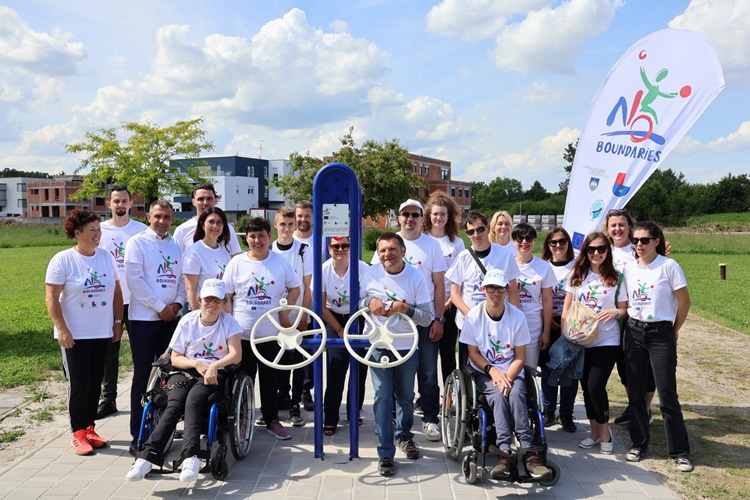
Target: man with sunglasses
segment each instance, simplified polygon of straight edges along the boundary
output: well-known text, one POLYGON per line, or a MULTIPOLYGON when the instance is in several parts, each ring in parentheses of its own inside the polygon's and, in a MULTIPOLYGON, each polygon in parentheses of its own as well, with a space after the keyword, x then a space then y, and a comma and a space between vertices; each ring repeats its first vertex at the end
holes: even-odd
MULTIPOLYGON (((490 268, 484 277, 480 289, 486 300, 472 308, 466 316, 459 340, 468 347, 469 363, 473 369, 478 391, 485 395, 493 413, 497 439, 496 445, 502 453, 491 473, 493 478, 507 478, 511 471, 510 455, 513 429, 522 449, 529 449, 532 445, 532 433, 529 426, 523 368, 526 360, 526 345, 531 341, 524 313, 514 306, 506 304, 509 282, 504 271, 490 268)), ((533 452, 527 452, 524 457, 524 464, 530 476, 538 480, 551 472, 533 452)))
MULTIPOLYGON (((219 199, 213 184, 197 184, 193 189, 191 193, 192 204, 196 209, 196 216, 178 226, 175 230, 173 236, 178 245, 183 252, 194 243, 194 236, 200 215, 209 208, 215 207, 219 199)), ((242 252, 235 229, 232 224, 229 224, 230 237, 229 248, 232 256, 236 255, 242 252)))
MULTIPOLYGON (((488 230, 489 224, 488 218, 483 214, 477 211, 470 211, 465 220, 465 231, 471 241, 471 247, 460 253, 446 275, 451 282, 451 301, 457 306, 456 324, 459 330, 463 329, 464 319, 469 310, 485 300, 485 296, 482 291, 482 285, 486 272, 496 268, 504 272, 510 283, 510 290, 507 297, 509 302, 518 308, 520 301, 516 279, 521 275, 514 257, 514 252, 507 248, 490 242, 488 230)), ((459 367, 463 367, 467 361, 468 355, 465 344, 459 341, 459 367)))
MULTIPOLYGON (((130 218, 130 210, 132 206, 132 198, 127 186, 113 186, 109 192, 105 205, 112 211, 112 218, 100 225, 102 231, 99 247, 109 251, 114 257, 118 271, 121 277, 120 282, 124 302, 123 321, 129 334, 131 330, 128 312, 130 297, 125 270, 125 245, 129 239, 147 229, 146 225, 130 218)), ((102 392, 102 397, 97 410, 96 419, 101 419, 117 412, 116 402, 119 364, 119 356, 121 341, 109 343, 105 365, 102 392)))
MULTIPOLYGON (((410 199, 399 205, 399 221, 401 229, 398 234, 404 241, 406 248, 405 262, 422 273, 425 278, 431 302, 434 304, 435 318, 429 327, 419 327, 419 363, 417 377, 419 394, 418 405, 423 413, 422 420, 422 429, 427 441, 440 441, 439 423, 440 395, 437 372, 440 341, 443 334, 445 299, 445 288, 444 277, 447 267, 439 243, 433 238, 421 232, 422 218, 425 209, 418 200, 410 199)), ((378 256, 374 255, 371 263, 377 263, 378 256)))

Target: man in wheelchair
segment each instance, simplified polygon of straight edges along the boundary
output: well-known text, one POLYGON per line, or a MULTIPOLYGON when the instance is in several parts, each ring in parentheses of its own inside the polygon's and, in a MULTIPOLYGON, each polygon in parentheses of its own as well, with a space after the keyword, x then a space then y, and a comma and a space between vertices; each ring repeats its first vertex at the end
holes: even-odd
MULTIPOLYGON (((501 454, 490 474, 497 479, 509 478, 511 471, 511 452, 513 429, 522 449, 527 450, 532 447, 532 432, 529 424, 526 400, 526 385, 524 381, 524 370, 526 345, 531 341, 524 313, 506 301, 509 283, 504 271, 491 268, 486 274, 482 283, 482 290, 487 300, 475 306, 467 314, 459 340, 468 346, 469 363, 474 372, 478 392, 484 395, 493 412, 498 448, 501 454)), ((526 451, 524 462, 528 474, 535 479, 544 478, 551 473, 536 454, 526 451)))
POLYGON ((202 466, 199 458, 201 427, 204 410, 211 395, 222 390, 227 379, 223 368, 241 362, 241 336, 243 329, 232 316, 223 311, 226 293, 225 284, 219 279, 207 279, 202 286, 199 299, 200 309, 189 313, 181 319, 170 342, 172 371, 167 382, 167 405, 158 423, 141 450, 136 455, 136 460, 126 476, 127 481, 141 480, 152 469, 152 463, 160 464, 162 455, 180 418, 184 413, 184 428, 181 458, 182 462, 181 481, 191 482, 196 480, 202 466))

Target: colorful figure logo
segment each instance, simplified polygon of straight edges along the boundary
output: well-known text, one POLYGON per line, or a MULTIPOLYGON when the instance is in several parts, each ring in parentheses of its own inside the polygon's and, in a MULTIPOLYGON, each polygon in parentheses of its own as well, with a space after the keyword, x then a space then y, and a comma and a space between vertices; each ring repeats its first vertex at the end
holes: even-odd
MULTIPOLYGON (((495 342, 490 339, 490 341, 492 348, 487 350, 485 354, 486 359, 491 363, 504 363, 506 360, 505 356, 502 355, 503 346, 495 342)), ((508 344, 507 348, 511 348, 508 344)))
MULTIPOLYGON (((223 346, 219 345, 215 350, 213 347, 213 342, 207 344, 203 341, 203 347, 204 349, 200 355, 201 359, 219 360, 217 359, 221 359, 213 353, 215 353, 223 350, 223 346)), ((196 359, 198 356, 196 353, 196 359)))
POLYGON ((349 303, 349 298, 347 290, 342 292, 337 292, 337 293, 339 297, 331 300, 332 304, 337 307, 341 307, 349 303))
MULTIPOLYGON (((264 287, 270 283, 265 283, 265 277, 261 277, 260 279, 254 278, 256 283, 250 286, 248 293, 248 299, 266 300, 270 297, 264 287)), ((270 284, 272 285, 275 283, 271 280, 270 284)))
POLYGON ((412 256, 410 256, 404 258, 404 261, 411 266, 413 266, 413 267, 421 265, 422 263, 423 262, 419 261, 414 262, 412 256))
POLYGON ((90 271, 90 277, 85 281, 84 286, 87 287, 92 287, 98 289, 104 286, 100 281, 97 271, 90 271))
POLYGON ((220 270, 218 274, 217 272, 216 279, 223 279, 223 275, 226 267, 226 265, 222 265, 217 262, 217 266, 218 266, 220 270))
POLYGON ((534 281, 530 282, 523 278, 518 279, 519 297, 522 299, 531 297, 531 293, 527 287, 531 285, 531 286, 535 286, 537 283, 534 281))
POLYGON ((643 301, 648 301, 649 297, 646 292, 648 289, 652 289, 655 287, 652 285, 648 285, 647 283, 639 281, 637 285, 637 289, 633 291, 632 296, 634 300, 643 301))
POLYGON ((160 264, 157 270, 157 274, 159 277, 172 278, 176 277, 171 267, 172 264, 177 264, 177 261, 171 262, 171 257, 169 256, 166 257, 162 256, 164 263, 160 264))
POLYGON ((125 256, 124 247, 124 242, 117 243, 117 242, 113 240, 113 244, 115 245, 115 249, 112 254, 118 264, 123 264, 125 256))
POLYGON ((599 292, 594 288, 589 285, 588 287, 588 291, 584 293, 582 291, 579 296, 579 301, 584 303, 590 308, 595 310, 599 310, 603 308, 598 304, 597 295, 606 295, 608 291, 599 292))

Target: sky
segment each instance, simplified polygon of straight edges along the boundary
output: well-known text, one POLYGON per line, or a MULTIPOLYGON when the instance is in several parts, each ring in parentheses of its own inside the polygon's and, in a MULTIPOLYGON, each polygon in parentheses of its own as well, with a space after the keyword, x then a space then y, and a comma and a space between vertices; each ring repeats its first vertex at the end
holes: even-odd
POLYGON ((353 126, 356 141, 398 139, 410 152, 452 162, 453 179, 489 182, 498 176, 519 179, 526 189, 537 179, 552 192, 564 178, 562 154, 567 144, 576 141, 597 88, 619 57, 640 38, 664 28, 685 28, 701 34, 718 50, 727 85, 660 167, 682 172, 689 183, 713 183, 726 175, 750 172, 750 1, 744 0, 356 0, 213 0, 128 0, 22 0, 0 4, 0 168, 73 173, 81 159, 65 152, 65 145, 83 140, 85 133, 137 120, 163 126, 200 117, 216 155, 235 155, 273 159, 288 158, 293 151, 322 157, 340 148, 339 138, 353 126))

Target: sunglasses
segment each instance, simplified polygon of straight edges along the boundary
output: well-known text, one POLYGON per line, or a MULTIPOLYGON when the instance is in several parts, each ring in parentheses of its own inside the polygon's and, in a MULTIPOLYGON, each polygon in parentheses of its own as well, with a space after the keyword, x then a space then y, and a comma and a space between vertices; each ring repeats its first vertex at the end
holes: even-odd
POLYGON ((347 250, 349 249, 351 245, 347 243, 342 243, 344 244, 331 244, 329 247, 335 251, 347 250))
POLYGON ((532 236, 528 235, 526 236, 518 236, 513 239, 518 243, 529 242, 529 243, 534 242, 536 238, 532 236))
POLYGON ((402 212, 400 215, 405 218, 409 218, 410 217, 416 219, 421 217, 422 216, 420 212, 402 212))
POLYGON ((210 296, 211 297, 204 297, 203 300, 206 303, 219 303, 223 302, 224 299, 222 298, 210 296))
POLYGON ((493 285, 488 285, 484 287, 487 292, 490 293, 504 293, 508 291, 508 287, 507 286, 505 287, 493 285))
POLYGON ((475 234, 475 232, 480 234, 485 232, 488 229, 484 226, 481 226, 474 229, 466 229, 465 232, 468 236, 471 236, 475 234))
POLYGON ((552 240, 548 241, 549 246, 566 246, 568 243, 567 239, 563 238, 562 239, 552 240))
POLYGON ((609 246, 605 245, 601 245, 603 246, 590 246, 586 248, 586 252, 590 255, 594 254, 595 253, 604 254, 609 250, 609 246))
POLYGON ((636 244, 640 243, 643 245, 648 245, 651 241, 657 239, 653 237, 643 237, 639 238, 633 238, 631 243, 636 244))

